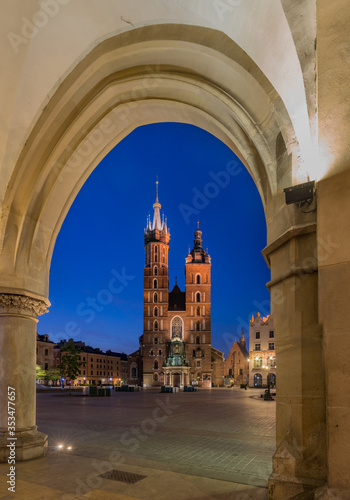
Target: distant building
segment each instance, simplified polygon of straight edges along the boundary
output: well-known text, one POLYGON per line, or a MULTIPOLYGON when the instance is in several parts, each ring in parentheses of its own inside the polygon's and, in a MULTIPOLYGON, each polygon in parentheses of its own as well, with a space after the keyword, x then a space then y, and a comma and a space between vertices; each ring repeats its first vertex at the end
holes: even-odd
POLYGON ((253 316, 249 325, 250 354, 249 357, 249 387, 265 387, 269 384, 267 378, 270 373, 271 388, 276 385, 276 362, 275 339, 275 334, 272 316, 261 317, 259 311, 254 318, 253 316))
POLYGON ((212 385, 215 386, 220 387, 224 386, 225 361, 224 357, 224 353, 212 347, 211 349, 212 371, 212 385))
POLYGON ((187 254, 185 266, 185 291, 181 291, 177 283, 169 293, 169 281, 168 258, 170 234, 165 220, 161 218, 160 210, 161 206, 158 199, 158 181, 156 199, 153 205, 154 212, 153 221, 148 220, 144 236, 145 250, 144 285, 144 321, 142 354, 143 385, 147 387, 152 386, 168 385, 181 387, 192 384, 204 387, 211 387, 211 258, 202 247, 202 233, 199 228, 195 231, 194 248, 187 254))
POLYGON ((55 362, 55 349, 56 344, 49 340, 49 334, 39 335, 37 332, 36 353, 36 363, 44 370, 48 370, 53 367, 56 363, 55 362))
POLYGON ((225 364, 225 379, 231 381, 231 384, 235 385, 248 384, 249 380, 249 354, 246 348, 246 342, 243 331, 242 332, 241 337, 239 341, 235 341, 226 359, 225 364))
MULTIPOLYGON (((104 353, 98 348, 93 348, 80 341, 74 341, 75 347, 81 350, 80 357, 82 364, 79 375, 72 384, 107 385, 107 384, 116 385, 126 384, 128 376, 128 359, 127 355, 123 353, 113 352, 109 350, 104 353)), ((59 365, 62 351, 67 344, 67 340, 62 340, 55 346, 59 353, 56 357, 59 365)))

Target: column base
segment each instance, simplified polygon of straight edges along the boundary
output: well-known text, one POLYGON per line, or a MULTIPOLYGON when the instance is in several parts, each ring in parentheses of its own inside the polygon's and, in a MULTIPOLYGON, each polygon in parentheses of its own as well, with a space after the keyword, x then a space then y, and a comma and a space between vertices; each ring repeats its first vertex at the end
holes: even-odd
POLYGON ((7 432, 3 433, 0 433, 0 463, 7 463, 12 458, 14 458, 16 462, 26 461, 45 456, 47 454, 48 442, 48 437, 46 434, 39 432, 36 427, 23 431, 16 431, 14 436, 10 436, 7 432))
POLYGON ((315 493, 315 500, 350 500, 350 491, 348 490, 342 490, 330 488, 326 485, 322 487, 317 489, 315 493))
POLYGON ((316 498, 315 493, 321 486, 320 482, 304 478, 289 477, 276 474, 272 474, 269 479, 268 490, 269 488, 269 500, 313 500, 316 498))

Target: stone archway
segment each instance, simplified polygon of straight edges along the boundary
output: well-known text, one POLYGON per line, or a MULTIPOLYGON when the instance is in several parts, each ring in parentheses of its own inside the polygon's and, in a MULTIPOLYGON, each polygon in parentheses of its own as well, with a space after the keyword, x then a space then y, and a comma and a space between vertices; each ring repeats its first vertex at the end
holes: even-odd
MULTIPOLYGON (((193 25, 176 11, 163 12, 164 23, 148 18, 142 7, 134 8, 135 19, 126 30, 125 21, 118 16, 118 29, 100 25, 94 39, 71 40, 71 50, 54 64, 44 58, 53 48, 49 30, 42 30, 30 43, 24 57, 15 59, 9 51, 3 59, 12 61, 13 95, 9 89, 3 94, 7 149, 2 150, 4 183, 1 190, 0 261, 0 329, 2 356, 1 390, 15 384, 22 401, 17 420, 18 460, 43 455, 47 438, 36 431, 35 422, 35 393, 33 389, 35 358, 35 326, 37 319, 48 308, 49 268, 56 237, 73 200, 90 173, 109 150, 138 125, 159 121, 179 121, 194 124, 214 134, 237 154, 251 174, 263 201, 268 229, 268 246, 263 253, 272 273, 270 287, 277 340, 277 360, 279 373, 277 411, 277 448, 270 488, 272 498, 287 498, 307 487, 316 487, 326 481, 326 415, 322 342, 322 333, 318 316, 318 297, 326 304, 325 286, 319 288, 316 246, 322 243, 322 237, 316 238, 316 213, 303 214, 294 206, 285 207, 283 188, 312 176, 321 157, 314 143, 316 124, 316 93, 315 60, 316 12, 307 1, 296 8, 296 13, 283 2, 276 1, 267 7, 258 2, 238 5, 228 27, 209 3, 201 12, 189 1, 193 25), (245 36, 244 24, 253 32, 264 33, 263 40, 245 36), (24 379, 15 369, 21 365, 29 376, 24 379)), ((335 467, 335 463, 345 464, 344 458, 331 442, 332 455, 327 456, 332 485, 350 488, 344 467, 335 467)), ((343 143, 332 144, 340 178, 329 183, 332 193, 340 193, 346 184, 343 143)), ((324 78, 321 82, 320 131, 327 139, 327 127, 335 121, 324 95, 331 94, 324 78)), ((340 18, 321 0, 318 14, 323 52, 331 35, 327 19, 340 18)), ((319 212, 321 235, 334 232, 327 210, 331 200, 321 182, 319 212)), ((329 265, 336 266, 348 261, 340 251, 335 250, 322 259, 323 282, 329 282, 329 265)), ((6 415, 2 407, 0 414, 0 458, 5 459, 6 415)), ((317 62, 325 67, 340 58, 331 50, 332 57, 320 56, 317 62)), ((338 320, 321 313, 328 333, 338 320)), ((28 1, 28 15, 34 14, 38 4, 28 1)), ((333 279, 347 290, 344 280, 334 273, 333 279)), ((329 410, 327 419, 336 423, 336 415, 329 410)), ((54 20, 64 26, 65 17, 54 20)), ((327 356, 328 367, 332 364, 332 356, 327 356)), ((342 437, 348 435, 341 426, 342 437)), ((342 137, 342 126, 336 132, 342 137)), ((336 109, 343 109, 340 101, 336 109)))

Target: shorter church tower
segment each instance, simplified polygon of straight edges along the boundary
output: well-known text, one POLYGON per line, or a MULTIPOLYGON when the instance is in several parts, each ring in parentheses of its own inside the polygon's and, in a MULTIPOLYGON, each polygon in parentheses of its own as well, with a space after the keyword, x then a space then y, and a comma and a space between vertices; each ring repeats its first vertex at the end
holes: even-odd
POLYGON ((191 362, 191 373, 192 379, 201 386, 211 387, 211 258, 202 247, 202 234, 198 223, 198 227, 194 234, 194 246, 187 256, 185 265, 186 287, 186 299, 187 327, 190 332, 187 348, 191 362))

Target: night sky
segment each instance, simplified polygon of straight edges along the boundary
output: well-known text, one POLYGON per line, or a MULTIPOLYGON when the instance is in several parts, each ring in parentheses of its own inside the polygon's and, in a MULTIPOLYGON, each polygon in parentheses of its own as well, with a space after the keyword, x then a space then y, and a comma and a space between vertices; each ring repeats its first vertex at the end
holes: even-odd
POLYGON ((271 275, 260 252, 266 246, 266 225, 261 199, 250 175, 231 150, 209 133, 190 125, 174 123, 162 123, 140 127, 130 134, 111 151, 89 177, 72 206, 58 236, 51 264, 49 299, 51 303, 50 312, 40 318, 37 331, 41 334, 48 333, 52 341, 71 338, 84 341, 88 345, 129 354, 138 348, 138 340, 143 328, 143 303, 144 231, 148 214, 153 212, 156 175, 159 181, 159 199, 171 232, 169 259, 170 290, 174 287, 176 275, 180 288, 184 291, 184 265, 189 246, 193 247, 194 232, 199 221, 204 246, 212 257, 212 346, 227 354, 235 338, 240 336, 241 328, 247 335, 250 316, 258 310, 264 315, 270 312, 269 293, 266 287, 271 275))

